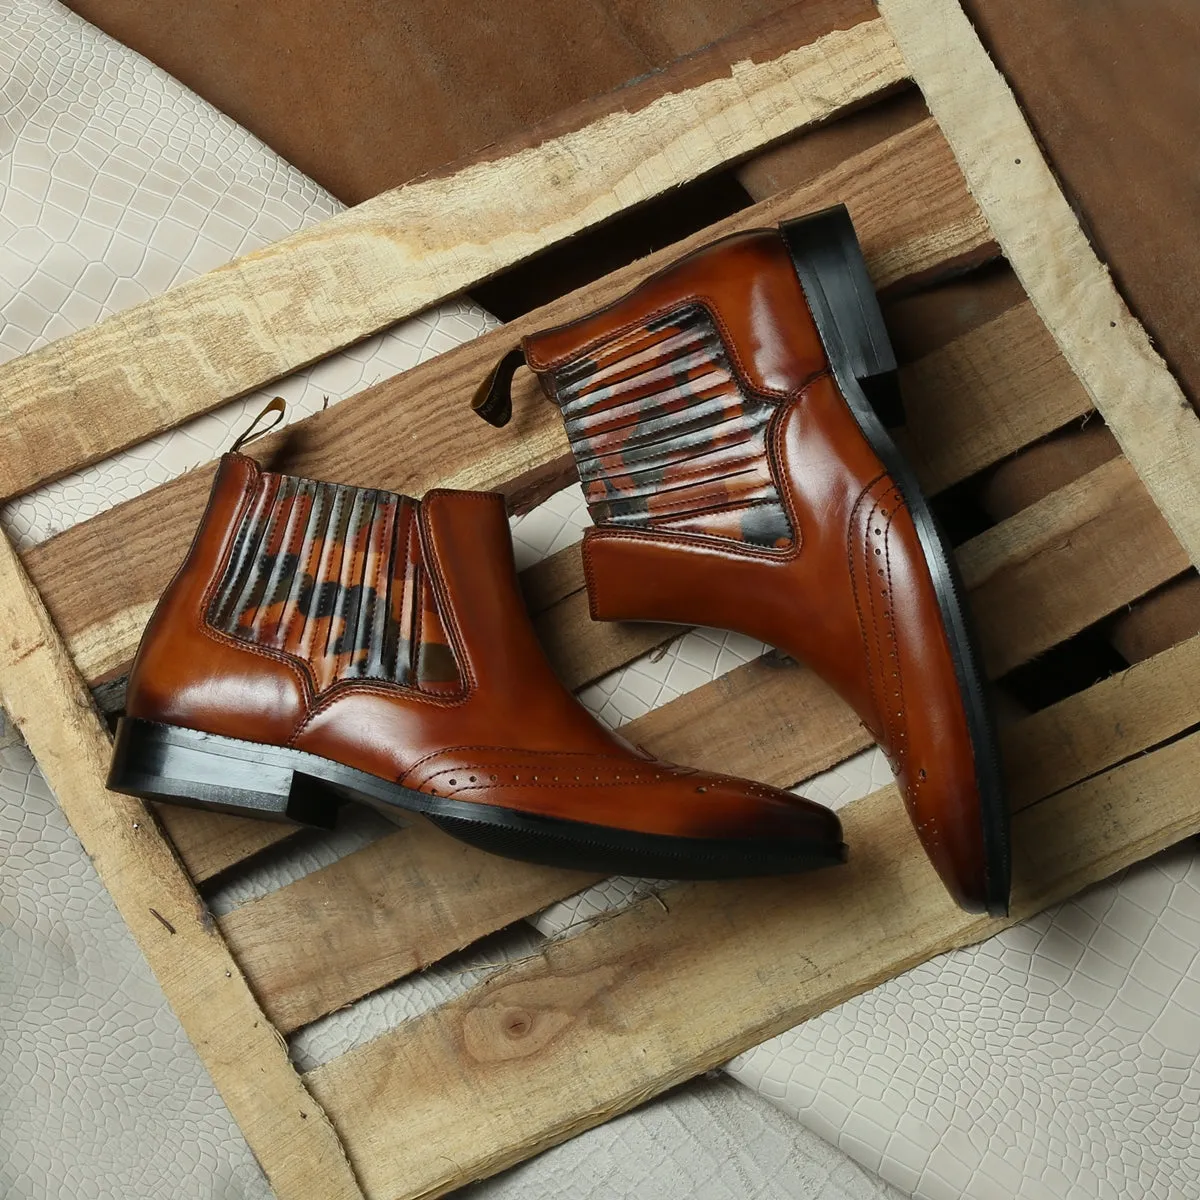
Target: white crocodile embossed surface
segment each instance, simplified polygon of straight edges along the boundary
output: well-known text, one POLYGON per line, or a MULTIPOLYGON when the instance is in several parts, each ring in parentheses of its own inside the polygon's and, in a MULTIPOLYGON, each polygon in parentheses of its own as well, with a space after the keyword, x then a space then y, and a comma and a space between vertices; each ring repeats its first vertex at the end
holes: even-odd
POLYGON ((586 1133, 496 1178, 455 1193, 463 1200, 670 1200, 749 1200, 754 1197, 796 1200, 890 1200, 899 1194, 756 1096, 722 1078, 704 1078, 586 1133))
POLYGON ((6 1200, 148 1200, 171 1196, 187 1200, 268 1200, 269 1188, 100 881, 23 745, 0 750, 0 1195, 6 1200))
POLYGON ((971 1196, 984 1200, 1194 1200, 1200 1193, 1200 858, 1193 844, 1174 849, 981 945, 940 957, 742 1056, 729 1066, 732 1073, 904 1191, 934 1200, 971 1196))

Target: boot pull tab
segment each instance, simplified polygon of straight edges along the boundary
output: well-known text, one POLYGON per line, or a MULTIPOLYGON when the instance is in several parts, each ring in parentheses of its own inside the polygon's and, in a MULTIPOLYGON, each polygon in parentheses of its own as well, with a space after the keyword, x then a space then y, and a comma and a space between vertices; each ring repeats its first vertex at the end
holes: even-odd
POLYGON ((276 396, 260 411, 250 424, 237 438, 231 448, 231 453, 238 453, 243 446, 263 436, 278 426, 284 418, 287 405, 285 400, 281 396, 276 396), (275 420, 261 429, 257 427, 267 414, 275 414, 275 420))
POLYGON ((517 369, 525 363, 524 350, 518 346, 503 356, 476 391, 472 404, 473 410, 485 420, 497 428, 505 426, 511 420, 512 410, 511 387, 513 377, 517 369))

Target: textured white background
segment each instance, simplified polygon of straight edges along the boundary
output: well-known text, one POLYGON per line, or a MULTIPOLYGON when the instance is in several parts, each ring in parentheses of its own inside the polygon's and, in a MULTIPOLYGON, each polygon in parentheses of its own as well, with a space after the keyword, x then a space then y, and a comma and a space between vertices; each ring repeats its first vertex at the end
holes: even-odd
MULTIPOLYGON (((728 1070, 750 1089, 705 1079, 469 1192, 473 1196, 805 1197, 850 1200, 891 1192, 852 1161, 923 1198, 1200 1197, 1200 1069, 1200 866, 1187 846, 981 946, 943 957, 737 1059, 728 1070)), ((337 210, 331 198, 185 89, 49 0, 0 0, 0 357, 23 352, 337 210)), ((260 1198, 268 1188, 27 753, 12 743, 0 749, 0 1197, 23 1200, 51 1197, 260 1198)), ((655 887, 653 881, 613 880, 445 963, 300 1031, 291 1046, 300 1067, 320 1062, 459 991, 504 958, 536 952, 540 935, 558 932, 655 887)), ((252 397, 11 505, 1 519, 23 546, 215 456, 260 399, 252 397)), ((473 304, 450 304, 268 389, 288 396, 294 419, 480 332, 492 322, 473 304)), ((587 689, 583 698, 607 724, 621 724, 758 654, 762 646, 738 635, 698 631, 587 689)), ((365 813, 328 838, 308 836, 225 885, 211 903, 222 912, 366 844, 385 827, 365 813)), ((578 489, 570 489, 513 525, 522 566, 577 540, 586 519, 578 489)), ((806 794, 838 806, 887 781, 887 763, 873 750, 804 785, 806 794)))

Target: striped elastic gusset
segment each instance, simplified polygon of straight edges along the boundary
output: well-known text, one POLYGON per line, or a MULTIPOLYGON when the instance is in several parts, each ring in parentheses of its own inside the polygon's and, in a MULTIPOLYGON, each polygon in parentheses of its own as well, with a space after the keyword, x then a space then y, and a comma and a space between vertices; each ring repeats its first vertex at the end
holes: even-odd
POLYGON ((210 605, 208 619, 213 627, 244 642, 284 653, 305 663, 319 691, 347 679, 372 679, 439 692, 458 690, 460 677, 422 558, 415 500, 389 493, 266 473, 262 474, 241 519, 230 558, 210 605))
POLYGON ((774 401, 749 392, 736 376, 711 315, 702 305, 689 304, 609 341, 559 369, 554 376, 555 389, 593 520, 598 524, 632 525, 702 533, 773 547, 790 545, 792 531, 769 466, 766 448, 767 427, 775 410, 774 401))

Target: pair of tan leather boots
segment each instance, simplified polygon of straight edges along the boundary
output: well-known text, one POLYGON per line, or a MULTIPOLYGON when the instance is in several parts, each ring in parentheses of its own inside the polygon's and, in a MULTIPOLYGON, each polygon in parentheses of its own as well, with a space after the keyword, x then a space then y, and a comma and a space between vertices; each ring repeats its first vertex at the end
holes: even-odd
MULTIPOLYGON (((561 410, 594 523, 582 543, 592 617, 707 625, 746 632, 809 664, 851 704, 890 758, 918 834, 951 895, 967 909, 1004 914, 1009 896, 1008 825, 985 692, 949 548, 888 428, 901 420, 893 353, 848 214, 839 207, 771 229, 733 235, 681 259, 599 313, 524 340, 481 387, 475 408, 497 426, 510 418, 510 379, 523 360, 561 410)), ((602 871, 688 879, 778 874, 838 863, 846 856, 836 815, 777 788, 662 763, 599 726, 554 677, 531 627, 516 579, 503 498, 438 489, 419 501, 395 494, 274 474, 236 451, 222 458, 207 509, 187 557, 149 622, 131 676, 109 782, 118 792, 327 826, 343 798, 422 814, 459 839, 510 857, 602 871)))

